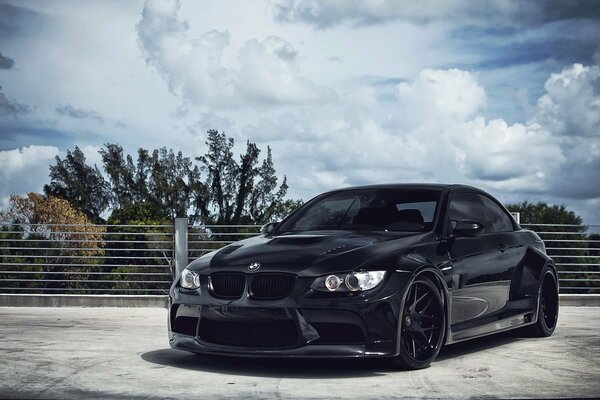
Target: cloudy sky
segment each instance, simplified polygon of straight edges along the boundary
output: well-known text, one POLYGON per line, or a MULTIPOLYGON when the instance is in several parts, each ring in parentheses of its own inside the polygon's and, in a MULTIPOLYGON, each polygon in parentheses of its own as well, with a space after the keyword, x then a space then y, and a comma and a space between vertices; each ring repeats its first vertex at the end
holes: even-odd
POLYGON ((132 154, 139 148, 171 147, 191 157, 203 154, 206 129, 226 131, 242 147, 248 138, 264 149, 271 145, 277 172, 288 177, 291 197, 307 199, 323 191, 349 185, 390 182, 428 182, 467 183, 487 189, 505 202, 527 200, 563 203, 583 216, 588 224, 600 222, 600 1, 397 1, 393 0, 175 1, 0 1, 0 206, 5 205, 8 194, 42 190, 53 158, 78 144, 92 163, 99 162, 98 148, 107 142, 119 143, 132 154))

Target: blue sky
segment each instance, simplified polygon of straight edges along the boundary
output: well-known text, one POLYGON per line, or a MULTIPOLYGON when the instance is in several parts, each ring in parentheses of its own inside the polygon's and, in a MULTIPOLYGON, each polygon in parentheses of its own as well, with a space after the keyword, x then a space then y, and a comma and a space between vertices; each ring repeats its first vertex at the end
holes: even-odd
POLYGON ((600 20, 600 1, 434 1, 404 2, 392 0, 186 1, 0 1, 0 207, 5 205, 9 194, 40 190, 48 180, 48 165, 78 144, 92 163, 99 163, 98 148, 107 142, 121 143, 132 154, 139 148, 171 147, 191 157, 203 155, 206 129, 225 130, 241 148, 248 139, 264 148, 271 146, 278 174, 287 176, 292 197, 307 199, 323 191, 344 186, 388 182, 439 182, 471 184, 488 190, 505 202, 526 200, 565 204, 583 216, 588 223, 600 223, 600 20))

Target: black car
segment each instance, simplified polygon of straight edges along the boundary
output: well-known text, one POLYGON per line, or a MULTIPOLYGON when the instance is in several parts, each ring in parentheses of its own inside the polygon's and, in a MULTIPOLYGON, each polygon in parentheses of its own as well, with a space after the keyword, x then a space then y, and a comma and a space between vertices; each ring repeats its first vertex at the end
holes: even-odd
POLYGON ((387 357, 399 366, 414 369, 426 367, 434 360, 443 345, 521 327, 534 336, 550 336, 555 329, 558 313, 558 277, 553 261, 546 254, 544 244, 536 233, 522 228, 495 198, 477 188, 461 185, 421 184, 397 184, 348 188, 321 194, 308 202, 279 223, 264 225, 260 235, 234 243, 195 260, 183 271, 170 290, 169 319, 169 337, 172 348, 205 354, 280 357, 387 357))

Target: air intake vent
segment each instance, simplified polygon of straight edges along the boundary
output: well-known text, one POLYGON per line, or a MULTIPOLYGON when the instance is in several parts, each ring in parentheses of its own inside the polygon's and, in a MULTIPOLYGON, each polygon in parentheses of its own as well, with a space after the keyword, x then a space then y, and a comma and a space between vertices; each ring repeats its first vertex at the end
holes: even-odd
POLYGON ((330 344, 363 343, 365 342, 365 336, 360 327, 354 324, 346 323, 338 323, 316 322, 311 324, 317 331, 319 338, 315 343, 323 344, 326 343, 330 344))
POLYGON ((245 284, 245 279, 243 274, 237 273, 219 273, 210 275, 210 285, 212 293, 215 297, 228 298, 240 298, 244 292, 245 284))
POLYGON ((208 319, 201 319, 199 330, 199 336, 202 341, 221 345, 243 347, 279 348, 297 345, 299 338, 297 327, 293 321, 283 321, 261 322, 245 323, 225 321, 216 321, 208 319))
POLYGON ((258 274, 253 277, 250 289, 252 297, 258 299, 276 299, 286 297, 292 290, 296 280, 296 276, 288 274, 258 274))

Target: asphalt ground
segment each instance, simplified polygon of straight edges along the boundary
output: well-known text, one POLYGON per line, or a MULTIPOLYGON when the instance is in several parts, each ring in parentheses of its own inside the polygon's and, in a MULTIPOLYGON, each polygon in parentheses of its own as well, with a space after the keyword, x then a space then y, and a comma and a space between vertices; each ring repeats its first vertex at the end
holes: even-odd
POLYGON ((394 370, 378 360, 300 360, 258 359, 199 356, 169 348, 166 324, 167 310, 157 308, 4 308, 0 310, 0 398, 50 398, 54 399, 89 398, 127 399, 150 398, 156 399, 311 398, 382 398, 565 398, 600 397, 600 307, 561 307, 558 326, 553 337, 541 339, 525 338, 509 332, 445 347, 430 368, 417 371, 394 370))

